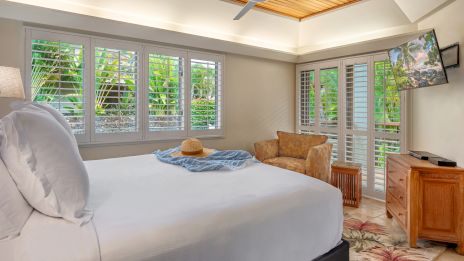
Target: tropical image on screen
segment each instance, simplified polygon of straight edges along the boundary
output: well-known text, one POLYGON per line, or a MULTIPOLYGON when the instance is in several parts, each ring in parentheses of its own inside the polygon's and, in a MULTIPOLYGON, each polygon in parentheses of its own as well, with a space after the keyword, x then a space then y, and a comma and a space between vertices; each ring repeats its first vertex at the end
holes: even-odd
POLYGON ((418 37, 418 38, 392 49, 388 51, 395 79, 399 90, 403 90, 416 88, 425 87, 447 83, 446 73, 443 66, 437 41, 434 31, 430 31, 418 37))

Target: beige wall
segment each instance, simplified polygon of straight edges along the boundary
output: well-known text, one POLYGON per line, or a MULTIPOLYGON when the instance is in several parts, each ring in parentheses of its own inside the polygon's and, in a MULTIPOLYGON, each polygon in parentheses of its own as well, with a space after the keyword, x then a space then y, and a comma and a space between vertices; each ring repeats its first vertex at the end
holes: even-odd
MULTIPOLYGON (((253 143, 258 140, 272 138, 276 130, 282 130, 293 131, 295 123, 294 117, 295 97, 295 64, 231 54, 226 54, 225 71, 225 138, 205 140, 205 145, 212 148, 227 149, 243 149, 251 151, 253 143)), ((22 67, 24 58, 24 40, 22 23, 10 20, 0 19, 0 47, 0 65, 22 67)), ((80 148, 84 159, 97 159, 150 153, 159 148, 162 149, 177 145, 179 141, 169 142, 149 142, 111 146, 88 146, 80 148)), ((0 99, 0 117, 8 113, 8 101, 0 99)))
MULTIPOLYGON (((447 70, 449 81, 448 85, 437 86, 411 91, 412 95, 412 117, 411 121, 412 125, 411 135, 412 139, 411 144, 413 149, 419 150, 426 150, 444 157, 457 161, 459 166, 464 166, 464 65, 462 64, 460 68, 447 70)), ((419 23, 419 29, 435 28, 439 43, 443 47, 456 42, 460 42, 461 46, 461 63, 464 62, 464 53, 462 49, 464 42, 464 17, 462 13, 464 9, 464 1, 455 1, 449 5, 419 23)))
MULTIPOLYGON (((24 55, 24 32, 23 27, 21 22, 10 20, 0 18, 0 66, 6 66, 20 68, 23 66, 24 55)), ((13 99, 0 98, 0 117, 4 116, 9 110, 8 104, 13 99)))

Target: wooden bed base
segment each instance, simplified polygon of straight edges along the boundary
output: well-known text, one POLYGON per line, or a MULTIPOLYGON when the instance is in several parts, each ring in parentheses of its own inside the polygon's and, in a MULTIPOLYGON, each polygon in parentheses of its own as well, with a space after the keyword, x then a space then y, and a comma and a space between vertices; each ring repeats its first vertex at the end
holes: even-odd
POLYGON ((349 245, 348 241, 342 239, 342 243, 341 243, 325 254, 313 260, 314 261, 349 261, 349 245))

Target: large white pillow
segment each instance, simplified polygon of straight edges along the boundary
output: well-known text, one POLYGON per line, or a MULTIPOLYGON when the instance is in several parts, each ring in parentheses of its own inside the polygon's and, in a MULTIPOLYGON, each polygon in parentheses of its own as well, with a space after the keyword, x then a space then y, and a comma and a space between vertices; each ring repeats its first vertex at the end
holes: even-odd
MULTIPOLYGON (((18 235, 19 235, 24 225, 28 219, 32 211, 31 207, 24 199, 17 188, 1 158, 0 159, 0 240, 9 238, 13 238, 18 235)), ((1 142, 1 136, 0 138, 0 144, 1 142)))
POLYGON ((89 191, 89 184, 87 172, 72 136, 47 112, 32 105, 27 105, 18 110, 12 112, 2 119, 5 138, 0 149, 1 156, 19 190, 31 206, 44 214, 55 217, 60 217, 78 224, 83 224, 91 220, 92 212, 85 209, 89 191))

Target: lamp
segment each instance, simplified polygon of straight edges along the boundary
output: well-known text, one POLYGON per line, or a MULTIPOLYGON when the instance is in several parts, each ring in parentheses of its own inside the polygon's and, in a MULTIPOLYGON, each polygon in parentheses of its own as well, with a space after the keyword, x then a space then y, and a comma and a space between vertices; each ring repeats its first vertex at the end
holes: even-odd
POLYGON ((23 86, 20 71, 18 68, 0 66, 0 97, 7 97, 14 98, 25 99, 24 89, 23 86))

